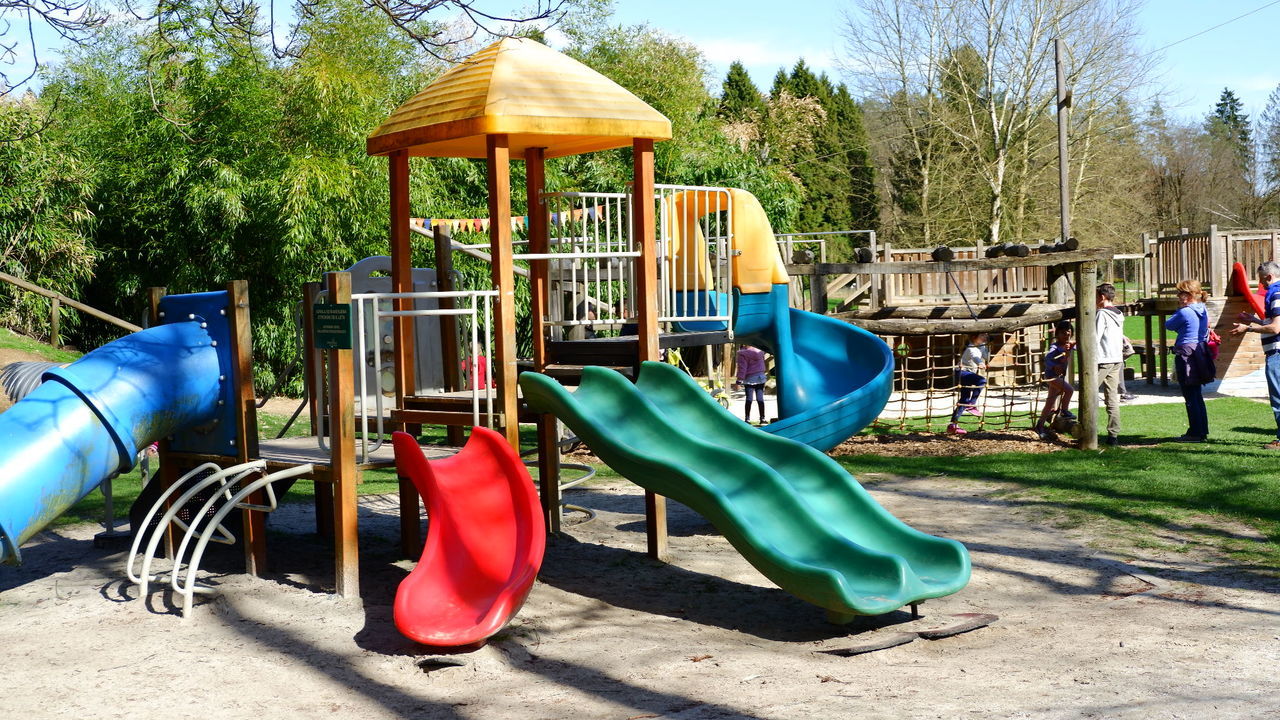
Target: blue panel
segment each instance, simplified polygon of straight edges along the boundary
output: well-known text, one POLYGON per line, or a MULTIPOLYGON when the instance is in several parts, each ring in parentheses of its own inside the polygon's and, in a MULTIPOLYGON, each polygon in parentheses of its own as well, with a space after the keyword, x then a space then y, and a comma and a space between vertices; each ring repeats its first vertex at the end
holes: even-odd
POLYGON ((210 337, 220 370, 216 377, 221 379, 214 416, 200 424, 190 425, 173 433, 170 448, 176 452, 201 453, 235 457, 238 447, 235 412, 235 390, 237 379, 233 374, 234 365, 232 355, 231 330, 229 318, 229 294, 224 291, 165 296, 160 303, 161 323, 194 322, 200 324, 210 337))

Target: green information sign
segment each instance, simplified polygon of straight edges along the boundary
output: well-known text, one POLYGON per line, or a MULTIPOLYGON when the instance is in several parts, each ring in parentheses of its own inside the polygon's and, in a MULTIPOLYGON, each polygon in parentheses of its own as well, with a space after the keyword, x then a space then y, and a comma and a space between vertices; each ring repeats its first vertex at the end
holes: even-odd
POLYGON ((313 305, 314 344, 316 349, 329 350, 352 348, 352 331, 351 306, 347 304, 336 304, 318 303, 313 305))

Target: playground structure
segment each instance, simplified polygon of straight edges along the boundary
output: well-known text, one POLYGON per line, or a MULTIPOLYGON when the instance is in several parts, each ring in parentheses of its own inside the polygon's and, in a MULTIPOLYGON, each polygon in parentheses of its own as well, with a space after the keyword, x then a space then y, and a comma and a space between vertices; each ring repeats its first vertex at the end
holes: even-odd
MULTIPOLYGON (((531 291, 532 377, 591 380, 615 366, 637 375, 667 348, 725 346, 738 339, 762 344, 778 358, 782 420, 738 437, 734 465, 762 472, 769 483, 737 493, 754 511, 721 513, 722 526, 744 553, 794 593, 845 619, 955 592, 968 580, 968 554, 956 543, 922 535, 891 519, 836 465, 799 471, 800 478, 824 477, 816 499, 800 500, 789 465, 798 457, 815 458, 874 419, 888 395, 893 364, 889 349, 871 334, 840 320, 788 307, 790 281, 763 209, 751 194, 729 188, 661 186, 653 181, 653 143, 671 135, 666 119, 596 73, 530 40, 506 39, 452 70, 397 110, 368 138, 368 152, 390 159, 391 253, 372 265, 390 270, 389 289, 376 272, 363 274, 359 292, 352 272, 334 272, 304 290, 304 327, 313 437, 266 440, 258 438, 250 357, 248 287, 236 281, 225 292, 167 296, 160 287, 149 291, 152 327, 99 349, 66 369, 46 372, 49 381, 2 418, 22 424, 0 432, 11 451, 25 452, 25 428, 41 422, 56 446, 32 463, 10 457, 5 466, 31 468, 0 487, 0 534, 6 558, 18 559, 21 542, 104 479, 130 466, 139 449, 158 440, 162 471, 144 495, 156 528, 138 536, 143 568, 129 576, 144 587, 161 579, 149 566, 162 541, 176 562, 168 580, 190 609, 200 557, 209 543, 231 539, 223 520, 240 513, 247 571, 258 575, 267 565, 265 517, 291 482, 314 482, 318 530, 333 537, 336 592, 360 595, 355 486, 364 470, 393 464, 388 431, 445 424, 455 446, 464 427, 493 427, 486 449, 464 450, 461 457, 490 459, 521 483, 491 443, 498 436, 518 454, 520 421, 537 423, 541 526, 554 533, 560 525, 559 436, 551 408, 572 415, 566 404, 522 404, 517 385, 515 260, 527 262, 531 291), (491 288, 455 291, 445 251, 433 278, 410 265, 409 155, 485 157, 488 165, 491 288), (623 193, 547 193, 542 186, 546 158, 624 146, 632 148, 635 179, 623 193), (837 552, 870 553, 878 570, 867 573, 847 564, 831 573, 774 571, 817 561, 793 545, 775 558, 760 547, 806 537, 837 552), (513 253, 509 163, 513 157, 527 163, 528 252, 513 253), (836 522, 815 518, 800 526, 767 521, 770 502, 844 506, 836 522), (519 81, 533 69, 561 84, 529 85, 519 81), (54 480, 39 477, 46 459, 68 469, 54 480), (592 100, 584 104, 565 103, 570 86, 592 100), (439 351, 438 364, 415 362, 415 355, 439 351), (751 446, 770 447, 767 470, 751 446), (59 453, 93 450, 87 462, 59 453), (184 519, 173 509, 199 506, 184 519), (84 426, 95 435, 66 436, 84 426)), ((674 491, 711 514, 712 488, 692 479, 689 456, 676 454, 664 466, 699 489, 681 489, 638 472, 646 493, 648 549, 655 558, 667 555, 664 491, 674 491)), ((419 491, 407 476, 400 482, 402 551, 412 556, 422 547, 419 491)), ((459 597, 493 601, 499 628, 527 590, 527 571, 510 591, 477 594, 459 585, 459 597)), ((651 369, 641 380, 644 393, 655 396, 683 386, 651 369)), ((457 581, 461 565, 423 560, 423 577, 457 581)), ((436 457, 452 456, 456 448, 433 446, 436 457)), ((452 246, 439 231, 436 248, 452 246)), ((721 414, 706 431, 732 418, 721 414)))

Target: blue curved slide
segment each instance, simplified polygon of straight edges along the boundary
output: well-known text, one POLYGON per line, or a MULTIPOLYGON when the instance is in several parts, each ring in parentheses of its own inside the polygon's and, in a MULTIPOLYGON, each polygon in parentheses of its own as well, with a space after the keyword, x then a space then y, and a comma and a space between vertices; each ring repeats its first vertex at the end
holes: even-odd
POLYGON ((143 330, 96 349, 68 367, 52 369, 44 374, 45 382, 0 416, 0 562, 20 562, 20 545, 113 474, 132 469, 138 450, 179 430, 209 422, 218 414, 219 400, 230 374, 217 344, 200 322, 183 321, 143 330))
MULTIPOLYGON (((883 409, 891 393, 895 360, 888 345, 875 335, 857 326, 818 314, 789 307, 787 284, 775 284, 768 293, 734 293, 733 325, 736 341, 760 347, 774 356, 780 420, 760 428, 766 432, 800 442, 826 452, 869 425, 883 409)), ((677 310, 713 314, 723 301, 724 293, 691 291, 677 296, 677 310)), ((696 321, 678 323, 682 331, 724 330, 724 322, 696 321)))

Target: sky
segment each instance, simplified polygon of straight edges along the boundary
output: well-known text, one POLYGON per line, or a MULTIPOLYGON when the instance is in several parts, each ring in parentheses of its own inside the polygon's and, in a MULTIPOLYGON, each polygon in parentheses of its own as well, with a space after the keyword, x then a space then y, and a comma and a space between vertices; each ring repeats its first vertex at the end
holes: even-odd
MULTIPOLYGON (((1261 113, 1271 92, 1280 84, 1280 0, 1149 0, 1138 19, 1143 50, 1160 51, 1159 76, 1162 104, 1173 114, 1199 119, 1211 112, 1224 87, 1232 89, 1243 102, 1245 112, 1253 119, 1261 113)), ((734 60, 741 60, 761 89, 767 91, 779 67, 792 67, 801 56, 816 72, 827 72, 832 79, 843 81, 837 59, 843 51, 844 10, 853 0, 614 0, 613 24, 646 24, 689 40, 701 49, 712 66, 718 84, 734 60)), ((486 0, 485 6, 508 8, 517 4, 507 0, 486 0)), ((22 77, 13 65, 7 67, 11 77, 22 77)), ((46 49, 42 59, 49 60, 54 54, 46 49)))
MULTIPOLYGON (((1159 66, 1163 105, 1175 114, 1197 118, 1210 114, 1224 87, 1229 87, 1243 101, 1245 112, 1254 118, 1262 111, 1271 92, 1280 84, 1280 0, 1150 0, 1138 18, 1142 49, 1152 52, 1206 30, 1203 34, 1165 49, 1159 66), (1215 26, 1255 10, 1251 15, 1211 30, 1215 26)), ((800 56, 816 72, 825 71, 833 79, 842 79, 836 62, 843 50, 843 14, 850 0, 615 0, 614 21, 624 24, 644 23, 689 40, 703 51, 721 80, 734 60, 741 60, 758 86, 767 92, 779 67, 792 67, 800 56)))

